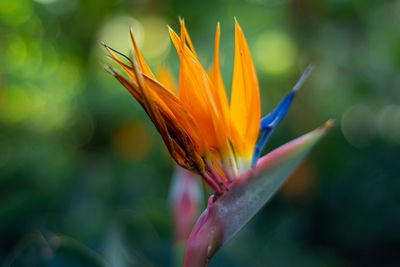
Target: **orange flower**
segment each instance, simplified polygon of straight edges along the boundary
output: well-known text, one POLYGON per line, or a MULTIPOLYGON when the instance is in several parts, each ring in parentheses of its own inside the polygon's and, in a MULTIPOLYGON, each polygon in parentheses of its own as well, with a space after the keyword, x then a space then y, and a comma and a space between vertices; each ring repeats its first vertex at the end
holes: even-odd
POLYGON ((157 76, 154 75, 141 54, 131 31, 131 36, 139 67, 137 67, 134 59, 128 59, 130 64, 125 64, 116 54, 121 54, 105 45, 111 57, 122 67, 130 79, 124 77, 118 71, 111 67, 106 68, 125 87, 143 107, 155 125, 174 160, 181 166, 192 171, 199 173, 216 192, 224 192, 229 184, 233 180, 240 174, 250 169, 253 152, 258 138, 261 115, 259 87, 256 73, 246 40, 239 24, 235 19, 235 54, 231 101, 229 105, 219 66, 219 55, 220 25, 217 25, 215 40, 214 60, 212 72, 208 74, 199 61, 183 20, 180 20, 181 29, 180 36, 168 27, 172 41, 177 51, 180 60, 179 81, 179 91, 175 88, 169 74, 163 68, 157 76))

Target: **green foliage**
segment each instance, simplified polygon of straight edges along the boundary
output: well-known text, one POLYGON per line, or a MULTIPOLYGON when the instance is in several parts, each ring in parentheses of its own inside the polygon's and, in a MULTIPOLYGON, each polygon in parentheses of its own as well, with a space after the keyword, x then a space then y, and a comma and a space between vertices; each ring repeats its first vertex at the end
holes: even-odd
POLYGON ((400 191, 400 78, 399 2, 372 0, 333 1, 217 0, 212 1, 154 0, 115 1, 97 0, 2 0, 0 6, 0 258, 13 266, 89 266, 104 262, 116 266, 169 266, 172 262, 172 228, 167 199, 173 165, 156 131, 140 107, 120 85, 102 69, 100 62, 110 62, 100 44, 101 40, 129 55, 129 26, 133 25, 144 54, 154 70, 162 62, 178 73, 177 55, 168 41, 166 23, 177 29, 179 15, 184 17, 200 59, 206 66, 210 66, 213 52, 213 39, 217 21, 221 22, 221 64, 225 84, 229 89, 233 66, 234 32, 233 16, 237 16, 246 35, 260 79, 263 114, 269 112, 290 89, 306 66, 313 62, 315 69, 296 98, 290 111, 267 147, 268 151, 314 128, 330 118, 337 120, 337 125, 293 175, 278 195, 214 258, 212 266, 393 266, 400 261, 397 249, 400 244, 400 216, 398 210, 400 191), (54 244, 54 237, 63 236, 73 244, 72 249, 61 249, 54 244))

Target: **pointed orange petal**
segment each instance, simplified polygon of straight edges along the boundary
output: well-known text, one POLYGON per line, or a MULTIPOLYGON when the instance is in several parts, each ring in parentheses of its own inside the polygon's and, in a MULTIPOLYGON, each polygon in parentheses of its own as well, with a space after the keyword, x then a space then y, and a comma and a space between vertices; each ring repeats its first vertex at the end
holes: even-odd
MULTIPOLYGON (((180 99, 194 118, 200 129, 202 135, 208 145, 214 153, 223 151, 225 152, 228 146, 226 129, 224 127, 223 118, 219 111, 219 109, 214 97, 215 89, 213 84, 209 77, 195 56, 187 46, 182 41, 173 30, 169 28, 170 34, 179 56, 180 60, 179 91, 179 95, 180 99)), ((186 34, 182 32, 184 39, 186 34)))
POLYGON ((191 51, 197 59, 197 55, 194 49, 194 47, 191 40, 184 22, 184 19, 180 18, 179 18, 181 29, 181 38, 187 42, 191 51), (183 37, 184 35, 185 37, 185 38, 183 37))
POLYGON ((261 116, 261 112, 259 90, 259 86, 255 68, 248 46, 241 28, 238 22, 235 19, 235 49, 234 68, 232 86, 231 102, 230 106, 231 118, 231 141, 236 151, 236 153, 246 158, 251 157, 259 134, 259 127, 261 116))
POLYGON ((215 89, 213 92, 213 96, 215 100, 217 107, 219 113, 221 114, 223 125, 226 129, 228 133, 230 125, 229 110, 228 101, 225 88, 223 82, 220 70, 219 61, 219 53, 220 31, 220 25, 218 22, 216 31, 215 42, 214 59, 212 75, 212 79, 215 89))
MULTIPOLYGON (((179 55, 180 51, 184 49, 181 48, 181 39, 173 29, 168 26, 168 30, 172 41, 179 55)), ((194 54, 193 53, 187 45, 185 43, 184 48, 185 52, 189 54, 197 61, 197 56, 194 54)), ((183 37, 186 38, 186 36, 183 31, 183 37)))
POLYGON ((134 29, 130 28, 130 34, 131 38, 134 48, 135 52, 139 65, 139 67, 142 73, 152 78, 155 78, 149 67, 145 61, 139 49, 135 39, 134 37, 133 30, 134 29))

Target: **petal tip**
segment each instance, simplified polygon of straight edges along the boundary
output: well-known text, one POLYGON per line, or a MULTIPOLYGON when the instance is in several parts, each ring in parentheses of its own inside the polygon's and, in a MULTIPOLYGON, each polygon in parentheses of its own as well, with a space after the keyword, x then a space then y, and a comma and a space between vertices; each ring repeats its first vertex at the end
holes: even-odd
POLYGON ((170 25, 167 25, 167 28, 170 35, 176 34, 175 33, 175 32, 170 25))
POLYGON ((304 72, 298 81, 293 88, 292 91, 297 92, 301 87, 305 81, 312 70, 313 70, 314 66, 313 64, 310 64, 304 72))
POLYGON ((336 123, 335 120, 331 119, 329 120, 322 126, 322 130, 325 132, 326 132, 335 126, 336 123))

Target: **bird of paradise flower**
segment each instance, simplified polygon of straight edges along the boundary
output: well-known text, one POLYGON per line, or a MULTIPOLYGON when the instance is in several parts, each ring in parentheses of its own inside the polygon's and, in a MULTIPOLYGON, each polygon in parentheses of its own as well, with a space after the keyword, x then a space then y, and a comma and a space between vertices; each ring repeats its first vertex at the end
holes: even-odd
POLYGON ((116 78, 142 106, 158 130, 170 154, 177 164, 186 169, 198 173, 213 190, 215 194, 209 199, 208 207, 199 218, 189 238, 184 257, 184 266, 206 266, 214 253, 242 227, 269 199, 310 149, 333 123, 329 122, 324 126, 281 147, 259 160, 261 152, 276 126, 283 118, 287 112, 297 91, 305 80, 312 67, 309 67, 294 87, 271 113, 261 120, 261 111, 259 85, 253 61, 241 27, 235 18, 235 49, 233 77, 230 104, 228 100, 219 65, 220 24, 216 29, 213 67, 211 73, 207 73, 201 65, 183 20, 180 18, 180 36, 168 27, 169 32, 180 59, 179 82, 179 93, 174 89, 166 79, 155 77, 139 50, 132 31, 131 36, 138 64, 134 60, 105 45, 112 59, 116 61, 128 75, 129 79, 122 75, 112 67, 106 66, 106 70, 116 78), (125 63, 116 54, 126 57, 130 64, 125 63))

